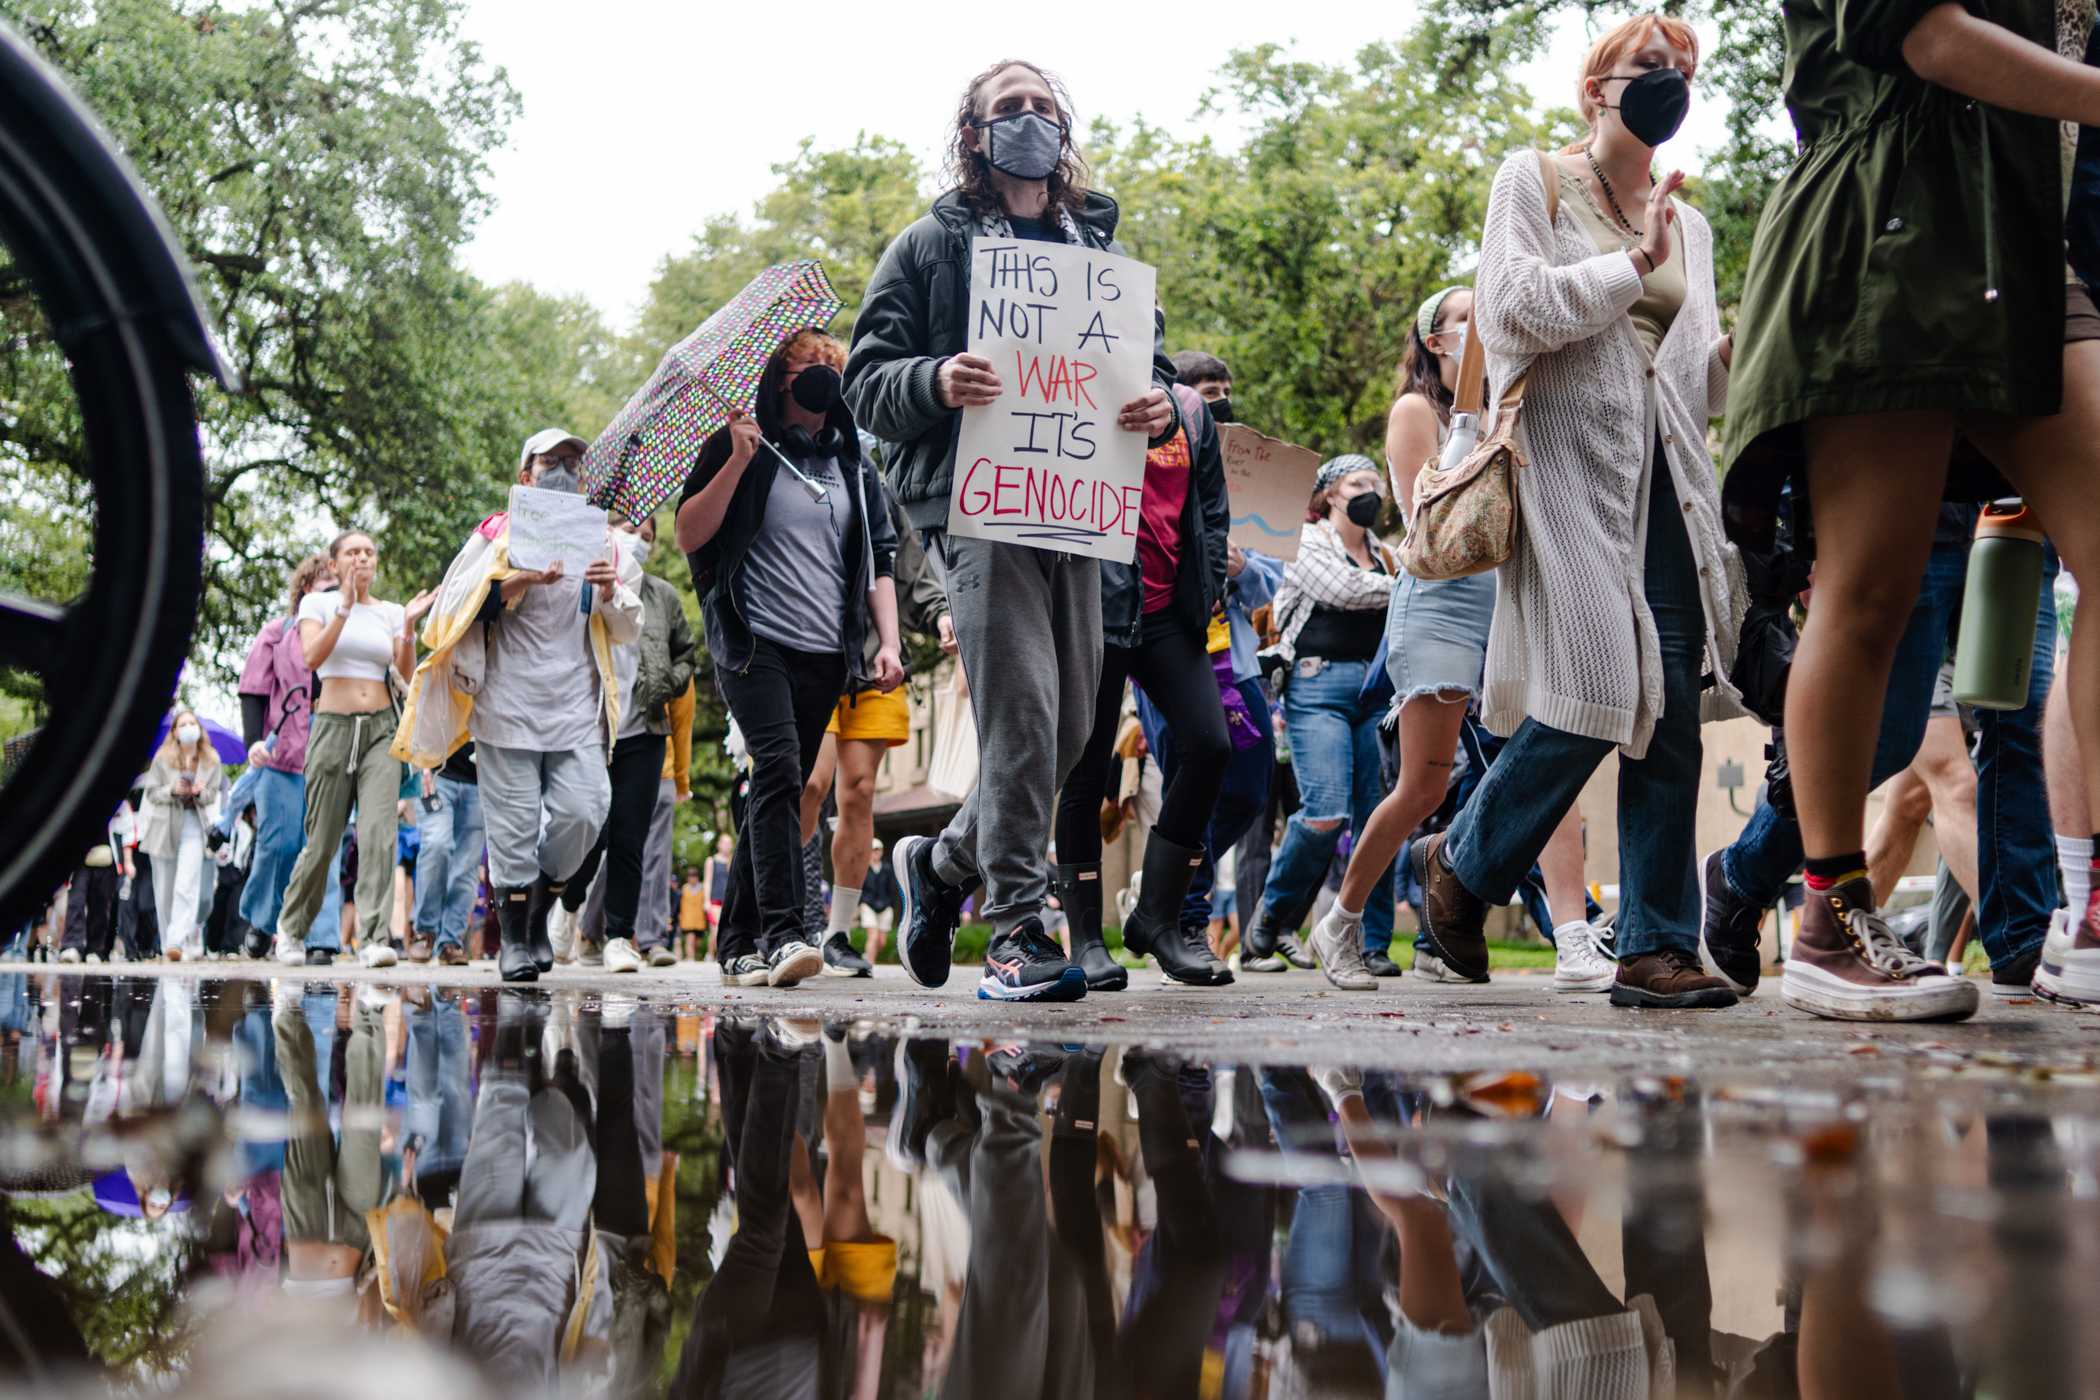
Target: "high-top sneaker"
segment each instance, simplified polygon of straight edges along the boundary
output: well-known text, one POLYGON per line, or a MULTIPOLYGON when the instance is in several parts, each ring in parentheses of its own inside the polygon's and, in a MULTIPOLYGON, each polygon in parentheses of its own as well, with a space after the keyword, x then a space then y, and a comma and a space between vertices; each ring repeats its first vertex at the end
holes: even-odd
POLYGON ((1961 1020, 1974 1014, 1980 999, 1975 983, 1948 974, 1943 965, 1912 953, 1874 909, 1872 881, 1861 875, 1825 892, 1808 891, 1799 932, 1790 949, 1781 982, 1782 998, 1789 1005, 1827 1019, 1858 1021, 1961 1020))
POLYGON ((2100 1005, 2100 908, 2090 904, 2083 918, 2073 922, 2068 911, 2059 911, 2053 920, 2031 983, 2034 993, 2048 1000, 2075 1006, 2100 1005))

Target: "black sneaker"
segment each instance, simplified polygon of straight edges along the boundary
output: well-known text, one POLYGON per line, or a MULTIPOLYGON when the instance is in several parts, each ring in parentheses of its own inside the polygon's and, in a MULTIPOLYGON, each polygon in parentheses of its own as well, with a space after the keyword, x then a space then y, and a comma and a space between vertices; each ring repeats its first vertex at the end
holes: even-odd
POLYGON ((336 950, 317 947, 310 947, 305 950, 304 963, 308 966, 333 966, 336 959, 336 950))
POLYGON ((1290 965, 1300 970, 1313 970, 1318 964, 1306 947, 1299 933, 1293 929, 1281 934, 1277 941, 1277 953, 1290 965))
POLYGON ((1059 1051, 1037 1050, 1019 1046, 1008 1046, 992 1051, 987 1057, 988 1067, 993 1074, 1006 1078, 1014 1091, 1029 1099, 1037 1098, 1046 1083, 1065 1068, 1066 1055, 1059 1051))
POLYGON ((823 954, 800 939, 790 939, 777 946, 766 958, 768 969, 767 985, 775 988, 795 986, 801 981, 822 971, 824 966, 823 954))
POLYGON ((1993 967, 1991 971, 1990 993, 1994 999, 2009 1001, 2032 999, 2036 994, 2033 987, 2034 978, 2041 959, 2043 945, 2038 943, 2003 967, 1993 967))
POLYGON ((722 979, 725 985, 744 987, 756 987, 768 985, 770 970, 766 960, 753 952, 734 956, 722 966, 722 979))
POLYGON ((955 1107, 946 1076, 951 1053, 945 1042, 921 1038, 902 1041, 896 1054, 898 1094, 892 1117, 885 1151, 893 1163, 908 1171, 924 1165, 927 1140, 933 1127, 953 1116, 955 1107))
POLYGON ((1760 978, 1762 960, 1759 948, 1759 930, 1766 910, 1736 894, 1725 874, 1722 851, 1714 851, 1700 866, 1703 907, 1702 952, 1710 968, 1740 997, 1754 995, 1760 978))
POLYGON ((822 947, 825 976, 868 978, 872 976, 872 967, 853 946, 848 934, 838 930, 828 937, 822 947))
POLYGON ((985 968, 978 992, 980 1000, 1076 1002, 1087 994, 1084 970, 1067 960, 1059 944, 1047 937, 1039 919, 1032 917, 1023 920, 1009 933, 994 936, 987 950, 985 968))
POLYGON ((924 988, 943 987, 949 975, 953 941, 960 922, 963 891, 949 888, 934 872, 932 862, 934 839, 910 835, 897 841, 891 860, 901 893, 899 959, 913 981, 924 988))
POLYGON ((1366 966, 1373 976, 1383 978, 1398 978, 1403 976, 1403 971, 1385 952, 1367 953, 1365 959, 1366 966))

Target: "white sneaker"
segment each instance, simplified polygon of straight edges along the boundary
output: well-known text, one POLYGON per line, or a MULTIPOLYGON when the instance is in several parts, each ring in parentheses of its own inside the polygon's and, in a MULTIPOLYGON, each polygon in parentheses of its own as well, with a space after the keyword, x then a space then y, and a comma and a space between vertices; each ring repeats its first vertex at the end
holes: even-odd
POLYGON ((305 962, 305 950, 302 941, 289 938, 281 932, 275 935, 273 943, 273 957, 278 963, 289 966, 303 966, 305 962))
POLYGON ((375 939, 366 941, 358 950, 358 959, 366 968, 375 969, 387 968, 396 965, 398 956, 389 941, 375 939))
POLYGON ((394 994, 386 988, 369 983, 358 987, 357 998, 359 1006, 369 1009, 382 1012, 394 1001, 394 994))
POLYGON ((1366 965, 1362 943, 1361 920, 1345 920, 1338 908, 1333 908, 1316 924, 1310 938, 1310 948, 1330 984, 1341 990, 1368 991, 1377 989, 1377 981, 1366 965))
POLYGON ((608 973, 637 973, 643 965, 643 958, 631 940, 626 938, 611 938, 605 944, 603 950, 603 968, 608 973))
POLYGON ((547 928, 549 941, 558 964, 567 964, 579 962, 581 950, 578 945, 576 921, 559 900, 555 900, 548 913, 547 928))
POLYGON ((1603 956, 1597 945, 1595 932, 1586 921, 1572 921, 1554 929, 1556 956, 1552 983, 1554 991, 1566 993, 1597 993, 1610 991, 1616 979, 1617 965, 1603 956))
POLYGON ((79 949, 69 947, 61 950, 58 956, 58 961, 63 964, 76 965, 82 962, 82 955, 79 949))
POLYGON ((86 959, 86 963, 99 965, 104 961, 101 955, 92 952, 87 955, 86 959))
MULTIPOLYGON (((601 1002, 601 1024, 604 1029, 613 1030, 630 1028, 639 1003, 635 997, 622 995, 605 995, 601 1002)), ((614 940, 614 943, 626 943, 628 940, 614 940)), ((608 953, 612 945, 608 944, 608 953)))

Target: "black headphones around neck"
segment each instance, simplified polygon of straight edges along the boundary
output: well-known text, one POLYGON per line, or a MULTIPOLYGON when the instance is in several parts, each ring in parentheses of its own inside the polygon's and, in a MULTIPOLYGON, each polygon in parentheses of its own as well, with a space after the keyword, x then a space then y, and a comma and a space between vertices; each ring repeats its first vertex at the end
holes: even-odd
POLYGON ((845 443, 844 434, 837 427, 827 426, 813 435, 799 424, 785 427, 781 435, 783 445, 793 451, 812 456, 837 458, 842 456, 845 443))

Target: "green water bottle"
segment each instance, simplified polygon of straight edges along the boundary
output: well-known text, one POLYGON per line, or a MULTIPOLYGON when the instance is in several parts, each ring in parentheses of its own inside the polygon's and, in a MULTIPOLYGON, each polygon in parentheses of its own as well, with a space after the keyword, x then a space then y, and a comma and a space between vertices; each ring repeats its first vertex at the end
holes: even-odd
POLYGON ((2028 705, 2036 618, 2043 575, 2046 537, 2036 517, 2018 500, 1987 504, 1979 520, 1969 560, 1955 656, 1953 695, 1957 702, 1981 709, 2014 710, 2028 705))

